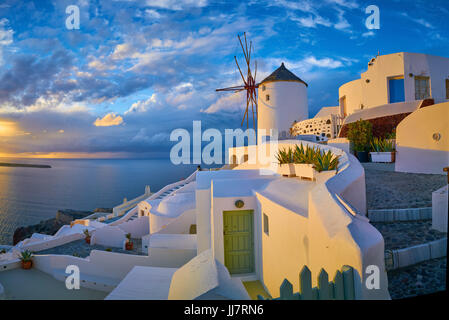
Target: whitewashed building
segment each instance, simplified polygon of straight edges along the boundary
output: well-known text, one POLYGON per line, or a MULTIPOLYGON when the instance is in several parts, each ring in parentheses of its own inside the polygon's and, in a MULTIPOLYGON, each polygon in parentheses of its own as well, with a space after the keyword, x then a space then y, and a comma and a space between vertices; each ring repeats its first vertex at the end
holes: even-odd
POLYGON ((333 139, 337 137, 339 133, 341 126, 342 122, 342 118, 340 114, 340 110, 338 106, 334 107, 324 107, 316 114, 314 118, 309 119, 294 123, 291 128, 291 132, 292 136, 296 136, 300 138, 305 135, 314 135, 317 141, 325 141, 329 139, 333 139))
POLYGON ((270 130, 277 130, 280 139, 287 139, 290 135, 290 130, 293 120, 301 121, 308 118, 307 83, 302 80, 286 68, 283 62, 282 65, 266 78, 260 82, 258 90, 258 130, 259 134, 258 139, 259 142, 266 141, 270 136, 270 130))
POLYGON ((367 71, 361 74, 360 79, 354 80, 343 85, 339 89, 339 100, 340 112, 344 117, 357 111, 382 105, 404 102, 411 102, 416 100, 433 99, 435 103, 440 103, 448 101, 449 97, 449 58, 416 53, 399 52, 391 54, 378 56, 369 61, 367 71))

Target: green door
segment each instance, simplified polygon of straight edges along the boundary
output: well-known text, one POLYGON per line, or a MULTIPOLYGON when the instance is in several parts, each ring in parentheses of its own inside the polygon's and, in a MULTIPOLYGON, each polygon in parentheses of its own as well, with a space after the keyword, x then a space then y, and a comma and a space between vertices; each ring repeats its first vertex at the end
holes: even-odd
POLYGON ((253 210, 239 210, 237 211, 223 211, 223 218, 224 250, 225 265, 231 274, 241 274, 254 272, 254 254, 253 231, 253 210))

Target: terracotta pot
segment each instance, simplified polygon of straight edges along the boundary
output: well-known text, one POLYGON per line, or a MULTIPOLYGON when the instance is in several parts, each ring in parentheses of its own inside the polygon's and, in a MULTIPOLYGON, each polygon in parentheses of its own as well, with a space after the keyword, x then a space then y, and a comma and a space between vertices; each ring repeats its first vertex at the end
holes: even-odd
POLYGON ((125 245, 126 250, 132 250, 133 248, 133 242, 127 242, 125 245))
POLYGON ((31 260, 29 261, 22 261, 21 264, 23 269, 30 269, 32 266, 32 262, 31 260))
POLYGON ((91 237, 90 239, 90 237, 86 237, 85 240, 86 243, 89 244, 90 244, 91 237))

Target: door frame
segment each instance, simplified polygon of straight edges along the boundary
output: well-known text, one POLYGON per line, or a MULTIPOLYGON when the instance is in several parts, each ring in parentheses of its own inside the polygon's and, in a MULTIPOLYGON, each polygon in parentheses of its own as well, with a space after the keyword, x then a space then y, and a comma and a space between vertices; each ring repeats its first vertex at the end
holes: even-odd
POLYGON ((251 224, 251 228, 249 236, 249 239, 251 243, 250 256, 250 271, 243 273, 233 273, 228 269, 231 275, 246 274, 251 274, 256 272, 256 254, 255 237, 256 233, 255 222, 255 209, 245 209, 243 210, 225 210, 222 212, 223 240, 223 264, 228 268, 226 264, 226 253, 225 230, 225 217, 227 213, 232 213, 247 212, 250 217, 251 224))

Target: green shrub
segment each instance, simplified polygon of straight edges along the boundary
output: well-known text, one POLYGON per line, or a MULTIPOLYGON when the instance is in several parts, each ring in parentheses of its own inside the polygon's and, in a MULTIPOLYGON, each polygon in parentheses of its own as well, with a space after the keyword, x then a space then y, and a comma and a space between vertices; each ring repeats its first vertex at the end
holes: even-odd
POLYGON ((339 156, 334 155, 329 149, 327 152, 322 152, 318 150, 315 156, 315 161, 314 166, 315 170, 319 172, 326 171, 336 170, 338 166, 339 162, 339 156))
POLYGON ((27 262, 32 260, 33 254, 31 251, 27 250, 23 251, 19 254, 19 259, 24 262, 27 262))
POLYGON ((319 152, 319 148, 311 147, 307 145, 305 149, 301 142, 300 148, 297 144, 293 155, 293 162, 297 164, 314 164, 317 152, 319 152))
POLYGON ((315 169, 319 172, 323 171, 336 170, 338 166, 339 162, 339 156, 334 155, 330 150, 322 152, 319 147, 311 147, 307 145, 304 149, 302 142, 300 146, 296 145, 294 151, 292 148, 280 150, 276 156, 279 164, 295 163, 296 164, 312 164, 315 169))
POLYGON ((277 159, 279 164, 284 164, 293 163, 293 152, 291 148, 289 148, 287 152, 285 149, 279 150, 276 156, 277 159))
POLYGON ((370 143, 372 139, 372 124, 368 121, 360 119, 361 120, 348 124, 348 136, 347 136, 350 141, 354 143, 354 147, 355 151, 368 151, 370 147, 370 143))
POLYGON ((387 139, 383 139, 375 137, 371 142, 371 151, 374 152, 393 152, 394 150, 393 143, 391 140, 387 139))

